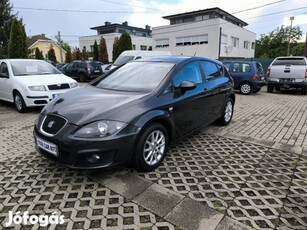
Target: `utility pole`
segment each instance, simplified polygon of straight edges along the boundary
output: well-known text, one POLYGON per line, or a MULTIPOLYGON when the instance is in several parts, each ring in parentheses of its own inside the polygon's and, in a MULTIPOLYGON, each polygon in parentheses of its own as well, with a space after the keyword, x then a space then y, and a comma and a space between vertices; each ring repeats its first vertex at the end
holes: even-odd
POLYGON ((62 42, 61 38, 60 31, 58 31, 58 35, 56 37, 58 41, 58 43, 60 50, 60 63, 63 63, 63 57, 62 46, 62 42))
POLYGON ((291 22, 289 35, 288 40, 288 47, 287 56, 291 55, 290 54, 290 49, 291 37, 292 33, 291 35, 292 31, 292 25, 294 18, 294 16, 293 16, 291 17, 290 18, 291 22))

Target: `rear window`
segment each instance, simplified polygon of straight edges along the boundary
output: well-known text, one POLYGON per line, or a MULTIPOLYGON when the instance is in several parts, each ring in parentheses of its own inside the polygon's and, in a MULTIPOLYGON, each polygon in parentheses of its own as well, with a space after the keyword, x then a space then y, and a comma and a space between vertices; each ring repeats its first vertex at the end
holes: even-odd
POLYGON ((306 65, 306 62, 304 58, 279 58, 275 60, 272 64, 273 65, 306 65))
POLYGON ((90 62, 89 65, 90 63, 91 67, 96 68, 96 69, 100 67, 102 67, 100 66, 102 65, 97 62, 90 62))

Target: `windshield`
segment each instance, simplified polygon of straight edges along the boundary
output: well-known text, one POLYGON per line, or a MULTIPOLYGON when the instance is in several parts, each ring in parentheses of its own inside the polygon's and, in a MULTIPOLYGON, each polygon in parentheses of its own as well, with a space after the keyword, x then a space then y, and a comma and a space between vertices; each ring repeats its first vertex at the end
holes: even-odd
POLYGON ((126 91, 151 91, 157 87, 173 67, 174 65, 173 63, 157 62, 132 62, 128 63, 109 75, 99 81, 95 83, 96 87, 107 89, 119 90, 126 91))
POLYGON ((29 60, 19 60, 17 61, 11 61, 12 70, 15 76, 37 75, 59 74, 61 74, 61 72, 47 62, 43 61, 29 60))
POLYGON ((134 59, 134 56, 119 56, 115 61, 113 64, 113 65, 118 66, 119 66, 128 62, 134 59))

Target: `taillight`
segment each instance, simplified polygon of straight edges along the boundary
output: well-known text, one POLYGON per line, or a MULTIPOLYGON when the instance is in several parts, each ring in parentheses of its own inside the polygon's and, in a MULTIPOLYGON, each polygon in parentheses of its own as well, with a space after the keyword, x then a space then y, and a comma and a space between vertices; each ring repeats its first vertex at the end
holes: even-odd
POLYGON ((255 81, 261 80, 260 79, 259 75, 255 74, 253 78, 254 82, 255 81))
POLYGON ((269 77, 270 77, 270 68, 268 68, 267 71, 266 76, 269 77))
POLYGON ((91 69, 90 66, 87 66, 87 69, 88 73, 91 73, 91 69))
POLYGON ((305 78, 307 78, 307 70, 306 68, 305 74, 305 78))

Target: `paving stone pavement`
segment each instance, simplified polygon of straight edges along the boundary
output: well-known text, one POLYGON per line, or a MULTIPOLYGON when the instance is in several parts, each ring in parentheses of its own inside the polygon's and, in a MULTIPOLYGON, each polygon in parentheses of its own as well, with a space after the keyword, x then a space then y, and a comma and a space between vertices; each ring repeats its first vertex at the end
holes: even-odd
POLYGON ((281 143, 302 148, 304 147, 307 152, 307 96, 301 95, 296 91, 285 91, 270 93, 266 93, 266 87, 263 87, 259 93, 244 96, 236 93, 236 102, 233 122, 228 127, 218 127, 212 126, 209 130, 213 133, 218 133, 223 136, 228 134, 229 136, 238 135, 244 138, 250 137, 267 141, 267 143, 281 143))
MULTIPOLYGON (((304 115, 307 104, 295 103, 296 100, 306 101, 306 97, 298 95, 270 94, 262 92, 256 95, 244 96, 237 94, 237 102, 233 125, 221 128, 213 126, 171 146, 163 164, 152 173, 138 173, 133 170, 125 169, 106 171, 79 171, 68 169, 44 158, 35 153, 32 137, 33 123, 39 112, 37 108, 25 114, 18 114, 11 105, 0 101, 0 229, 4 227, 8 211, 28 211, 32 214, 50 214, 55 211, 65 216, 65 225, 48 226, 48 229, 179 229, 281 229, 307 229, 307 157, 303 144, 278 141, 277 136, 271 140, 252 132, 242 131, 240 127, 263 127, 263 121, 269 119, 269 112, 276 111, 275 117, 281 117, 289 123, 281 123, 286 126, 297 122, 292 120, 291 115, 278 115, 277 111, 282 108, 281 104, 288 105, 290 112, 300 111, 296 117, 304 115), (252 109, 252 105, 266 117, 256 116, 252 109), (258 120, 251 126, 248 119, 254 119, 258 120)), ((303 134, 306 124, 301 117, 292 135, 298 132, 303 134)), ((274 119, 270 123, 272 128, 278 125, 274 119)), ((35 230, 38 225, 24 227, 35 230)), ((11 229, 21 229, 20 225, 11 229)), ((279 113, 285 114, 283 110, 279 113)))

